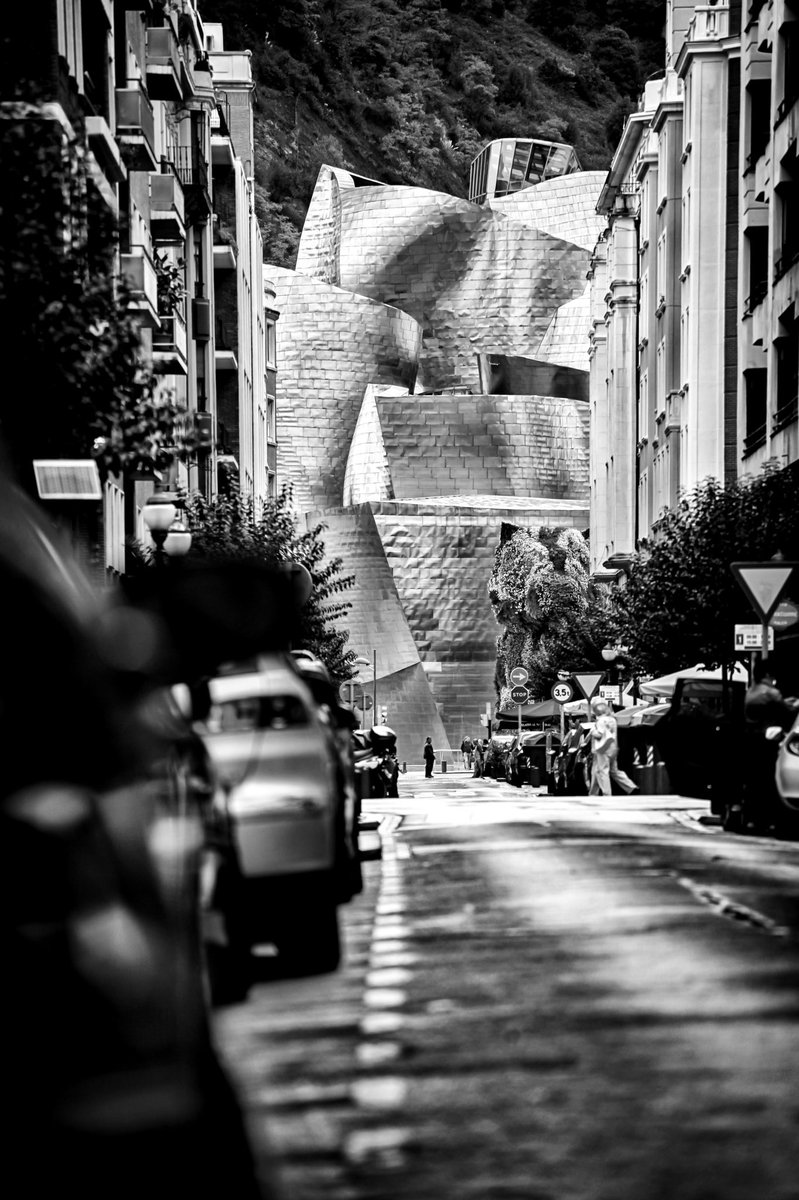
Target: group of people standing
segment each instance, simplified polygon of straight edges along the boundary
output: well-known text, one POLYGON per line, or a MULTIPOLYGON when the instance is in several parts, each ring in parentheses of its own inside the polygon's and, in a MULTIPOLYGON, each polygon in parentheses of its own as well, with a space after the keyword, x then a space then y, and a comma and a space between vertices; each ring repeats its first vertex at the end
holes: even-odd
POLYGON ((628 794, 639 791, 638 785, 618 766, 618 727, 609 702, 597 696, 591 702, 592 721, 584 722, 577 716, 568 717, 568 726, 554 763, 555 791, 567 794, 611 795, 614 782, 620 790, 628 794))
MULTIPOLYGON (((578 717, 570 717, 568 729, 554 759, 552 773, 555 791, 569 794, 612 795, 612 783, 627 794, 639 791, 638 785, 618 766, 618 735, 617 724, 608 701, 598 697, 591 701, 592 721, 584 724, 578 717)), ((467 734, 460 745, 464 768, 471 769, 473 778, 482 778, 485 773, 486 757, 490 748, 487 738, 472 739, 467 734)), ((426 778, 432 778, 436 757, 432 742, 428 736, 423 751, 426 778)), ((507 754, 506 773, 518 775, 517 764, 522 748, 514 741, 507 754)))

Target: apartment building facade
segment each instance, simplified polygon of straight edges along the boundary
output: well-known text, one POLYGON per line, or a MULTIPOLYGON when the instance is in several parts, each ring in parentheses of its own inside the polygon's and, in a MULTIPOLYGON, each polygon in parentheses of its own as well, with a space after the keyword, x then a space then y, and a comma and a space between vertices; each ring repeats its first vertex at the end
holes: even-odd
POLYGON ((598 204, 609 223, 595 250, 591 271, 592 314, 590 327, 592 444, 591 485, 592 568, 618 577, 632 554, 656 534, 658 520, 686 492, 710 476, 723 481, 758 473, 768 460, 786 468, 797 461, 797 344, 796 304, 799 255, 796 201, 797 60, 794 11, 782 1, 742 10, 736 0, 700 5, 668 4, 665 72, 645 85, 638 110, 628 119, 598 204))
POLYGON ((14 14, 13 39, 20 47, 20 68, 1 85, 4 130, 26 120, 53 121, 66 145, 85 154, 89 184, 118 229, 117 248, 110 270, 127 283, 140 338, 142 364, 156 376, 155 396, 179 406, 191 451, 164 471, 131 473, 107 478, 94 509, 86 506, 85 478, 92 465, 89 453, 83 467, 84 491, 72 490, 56 460, 49 478, 58 477, 58 491, 48 487, 47 471, 38 475, 40 499, 66 524, 94 529, 93 561, 100 574, 124 572, 126 538, 149 544, 141 510, 155 488, 214 497, 232 481, 258 499, 274 489, 275 447, 268 449, 268 392, 274 405, 274 360, 267 368, 268 336, 264 305, 263 248, 252 201, 252 78, 248 55, 224 52, 221 26, 205 26, 195 0, 124 0, 50 0, 42 11, 14 14))

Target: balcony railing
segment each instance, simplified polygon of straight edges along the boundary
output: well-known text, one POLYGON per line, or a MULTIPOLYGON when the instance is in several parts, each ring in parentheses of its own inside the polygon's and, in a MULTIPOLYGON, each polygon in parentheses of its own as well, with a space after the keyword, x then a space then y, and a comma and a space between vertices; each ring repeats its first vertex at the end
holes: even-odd
POLYGON ((116 131, 123 148, 123 156, 128 164, 137 170, 153 170, 158 166, 155 151, 155 133, 153 109, 146 95, 139 86, 129 88, 116 90, 116 131))
POLYGON ((744 457, 752 453, 766 443, 767 433, 767 424, 763 423, 745 436, 743 443, 744 457))
POLYGON ((773 416, 772 435, 778 433, 787 426, 796 421, 799 414, 799 396, 795 395, 779 406, 773 416))
POLYGON ((774 129, 778 127, 787 116, 799 98, 799 89, 794 82, 791 92, 785 95, 778 106, 775 114, 774 129))
POLYGON ((154 329, 152 337, 153 345, 154 368, 157 373, 186 374, 188 361, 187 352, 188 339, 185 319, 180 311, 160 316, 161 329, 154 329))
POLYGON ((150 174, 151 227, 154 239, 158 242, 182 242, 185 236, 185 211, 183 189, 177 176, 171 172, 164 174, 150 174))
POLYGON ((782 253, 775 263, 774 274, 774 283, 778 282, 791 268, 799 259, 799 247, 784 247, 782 253))
POLYGON ((170 159, 177 175, 184 187, 193 187, 207 191, 208 185, 208 173, 206 165, 200 156, 198 150, 189 146, 177 146, 171 151, 170 159))
POLYGON ((752 284, 752 289, 749 296, 745 299, 743 317, 751 316, 755 309, 762 303, 766 296, 768 291, 768 285, 766 280, 761 280, 752 284))
POLYGON ((134 246, 131 251, 120 255, 121 274, 130 291, 130 308, 141 315, 146 324, 156 325, 158 320, 157 311, 157 295, 158 291, 156 271, 152 258, 143 246, 134 246))
POLYGON ((170 25, 159 27, 151 27, 146 30, 146 77, 149 94, 156 100, 179 100, 183 98, 180 71, 181 54, 178 42, 170 25))

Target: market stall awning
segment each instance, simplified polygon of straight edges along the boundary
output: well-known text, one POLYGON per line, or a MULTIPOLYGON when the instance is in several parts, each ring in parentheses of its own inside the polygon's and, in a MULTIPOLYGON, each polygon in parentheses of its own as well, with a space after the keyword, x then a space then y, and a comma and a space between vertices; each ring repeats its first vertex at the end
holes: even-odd
MULTIPOLYGON (((639 684, 639 692, 645 696, 670 698, 673 694, 677 679, 682 678, 705 680, 719 680, 723 677, 721 667, 713 670, 706 669, 703 664, 697 664, 692 667, 688 667, 649 681, 639 684)), ((729 678, 736 681, 748 683, 748 673, 745 667, 740 663, 736 663, 733 671, 729 673, 729 678)))

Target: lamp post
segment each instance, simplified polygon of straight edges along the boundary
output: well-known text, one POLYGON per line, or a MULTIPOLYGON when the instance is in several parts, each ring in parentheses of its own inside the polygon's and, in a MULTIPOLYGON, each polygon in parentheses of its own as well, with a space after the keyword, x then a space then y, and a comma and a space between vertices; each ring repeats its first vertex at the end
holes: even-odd
POLYGON ((616 664, 620 654, 620 648, 609 644, 602 648, 601 653, 603 660, 607 662, 612 672, 616 672, 616 679, 619 695, 619 706, 623 708, 622 691, 622 685, 620 671, 616 664))
POLYGON ((183 557, 188 551, 191 544, 192 536, 185 524, 176 520, 178 512, 175 495, 167 492, 157 492, 149 497, 142 510, 142 517, 154 544, 155 566, 161 570, 167 557, 183 557))
MULTIPOLYGON (((355 708, 354 699, 354 690, 356 683, 354 679, 347 680, 349 691, 349 700, 351 708, 355 708)), ((355 658, 355 663, 360 666, 362 665, 369 666, 370 664, 368 659, 362 656, 359 656, 355 658)))

